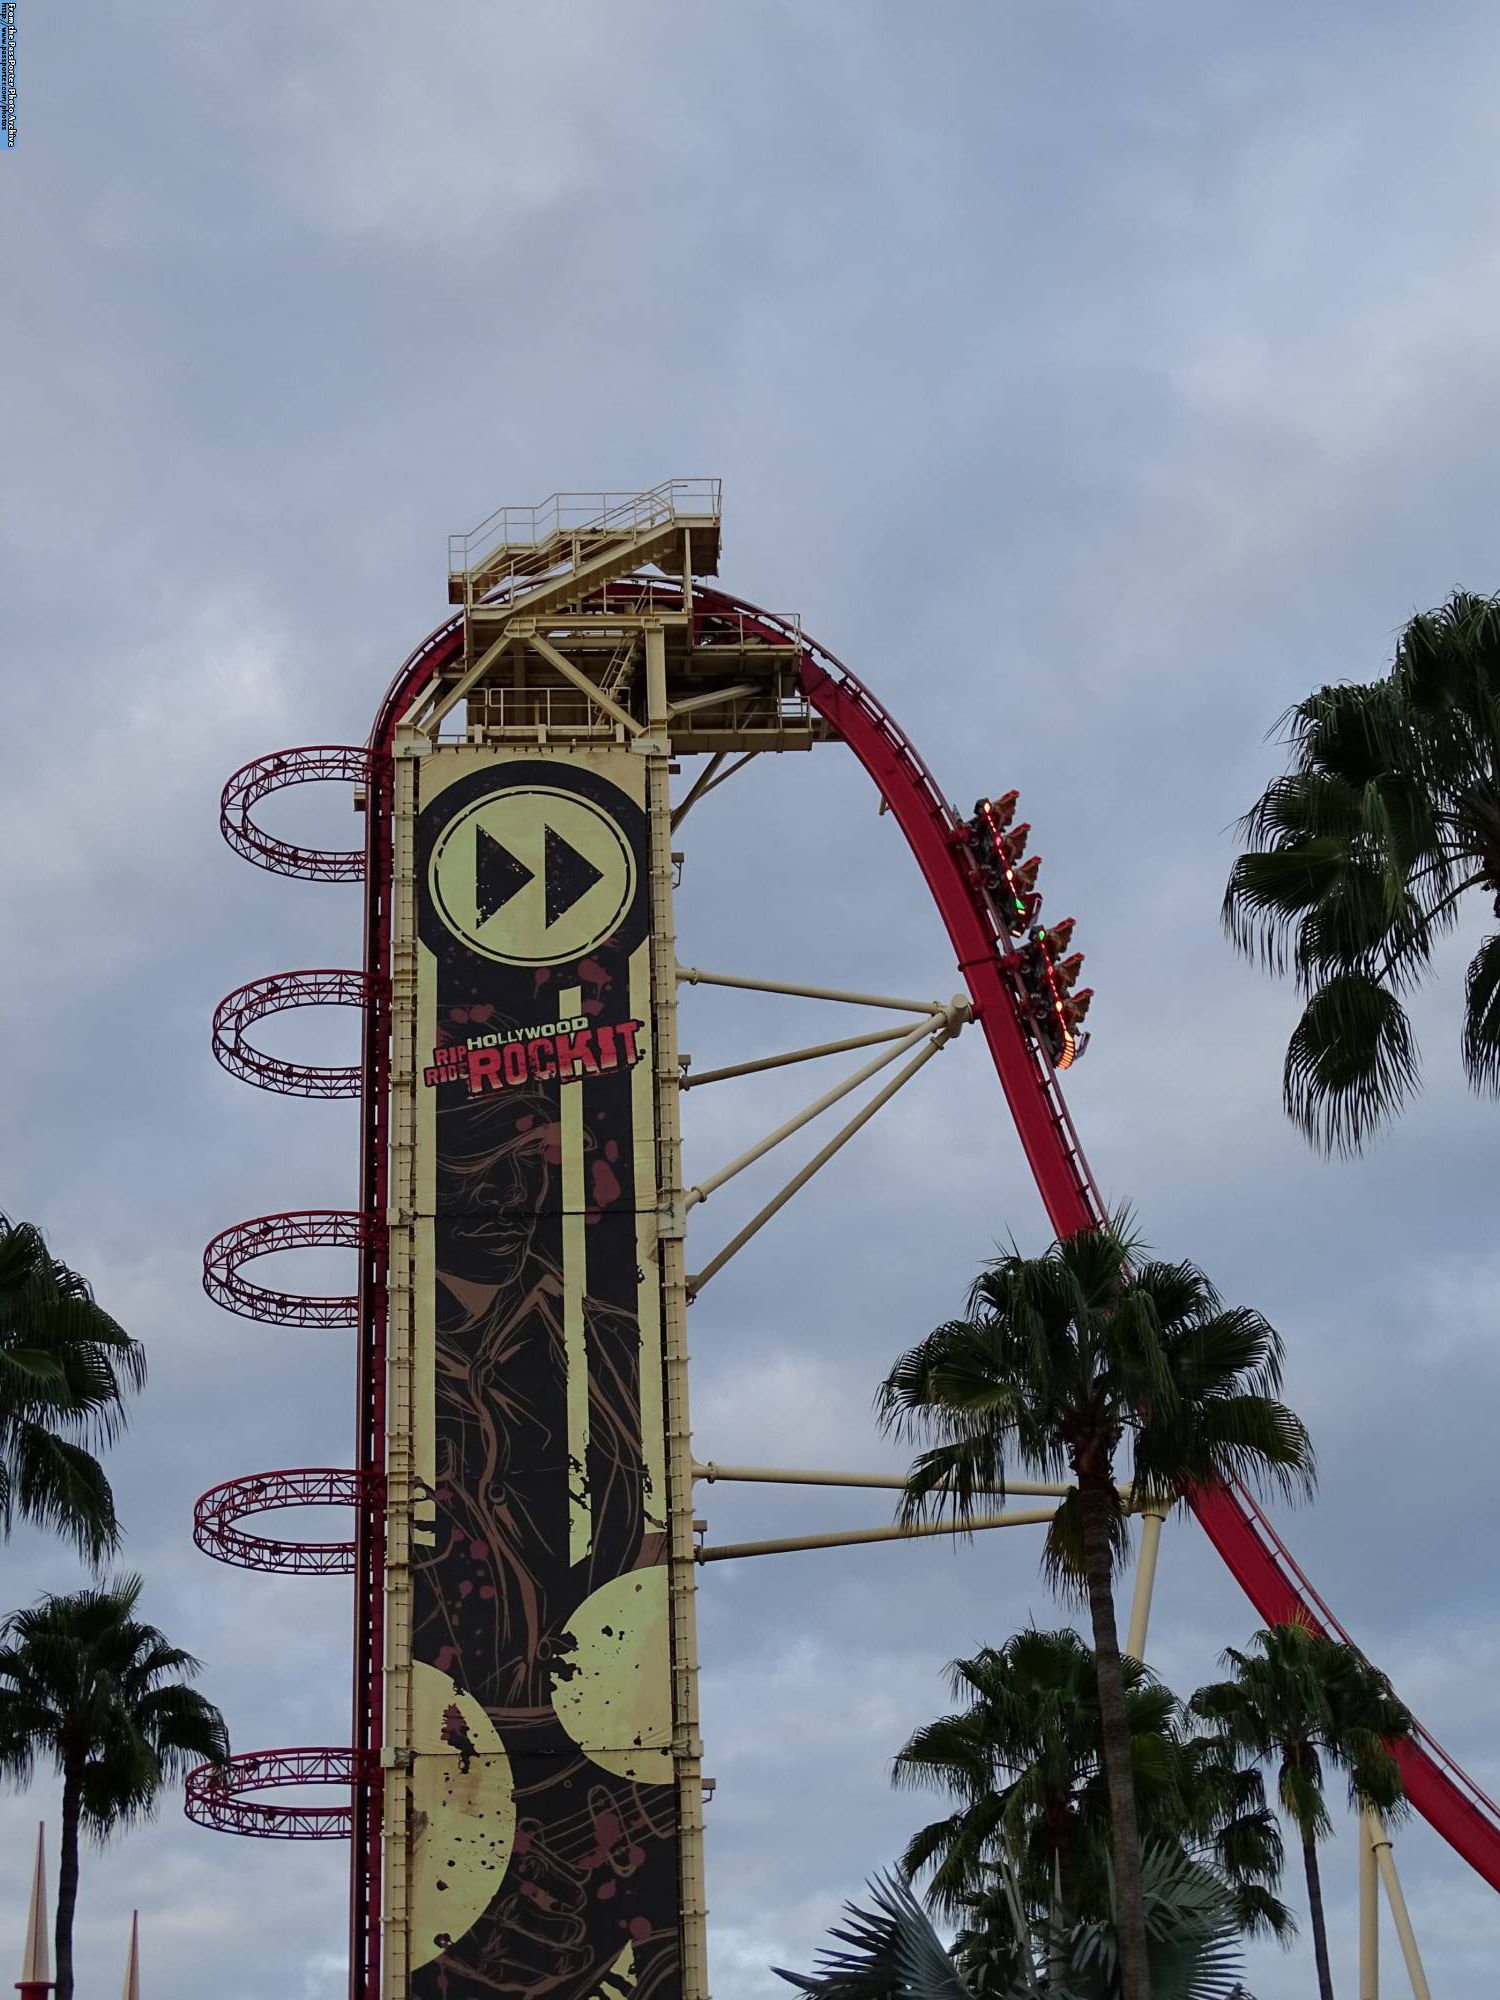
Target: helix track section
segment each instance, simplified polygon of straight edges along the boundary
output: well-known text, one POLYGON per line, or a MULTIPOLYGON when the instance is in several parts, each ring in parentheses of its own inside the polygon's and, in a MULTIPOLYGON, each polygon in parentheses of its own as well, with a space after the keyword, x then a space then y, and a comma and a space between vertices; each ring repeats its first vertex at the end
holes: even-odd
POLYGON ((203 1284, 208 1296, 231 1312, 271 1324, 312 1328, 354 1327, 358 1322, 358 1294, 294 1293, 258 1284, 243 1276, 245 1266, 256 1258, 288 1251, 327 1248, 359 1250, 366 1245, 372 1226, 362 1212, 355 1210, 312 1210, 274 1213, 236 1224, 213 1238, 204 1251, 203 1284))
POLYGON ((344 969, 313 969, 276 973, 251 981, 226 995, 215 1010, 212 1026, 212 1051, 222 1067, 240 1080, 275 1093, 321 1099, 352 1098, 361 1094, 362 1065, 322 1065, 302 1063, 275 1056, 255 1046, 249 1038, 251 1028, 268 1018, 301 1008, 331 1006, 365 1008, 370 993, 364 972, 344 969))
POLYGON ((335 782, 363 786, 368 775, 367 751, 356 746, 316 745, 282 750, 253 761, 234 773, 226 785, 221 800, 220 827, 229 847, 254 864, 277 874, 314 880, 356 882, 365 879, 365 848, 337 849, 302 846, 265 831, 252 816, 254 808, 273 793, 309 782, 335 782))
MULTIPOLYGON (((368 1296, 369 1263, 385 1234, 368 1207, 284 1212, 237 1223, 214 1238, 204 1252, 203 1283, 208 1295, 227 1310, 274 1326, 337 1329, 359 1325, 360 1296, 368 1296), (288 1250, 350 1249, 360 1256, 360 1287, 347 1294, 300 1293, 258 1283, 244 1275, 253 1260, 288 1250)), ((246 1475, 223 1482, 201 1496, 194 1509, 193 1540, 208 1556, 235 1567, 279 1574, 345 1576, 354 1573, 381 1499, 381 1485, 356 1468, 310 1467, 246 1475), (288 1539, 245 1523, 307 1507, 339 1507, 353 1512, 355 1535, 337 1540, 288 1539)), ((240 1754, 221 1765, 200 1765, 186 1780, 187 1817, 217 1831, 284 1840, 349 1839, 354 1820, 353 1801, 367 1781, 365 1754, 356 1746, 288 1747, 240 1754), (263 1792, 331 1788, 344 1795, 332 1806, 266 1799, 263 1792)), ((251 1039, 251 1029, 272 1016, 307 1006, 342 1006, 381 1018, 380 998, 363 971, 321 968, 268 975, 233 990, 214 1011, 211 1040, 216 1060, 239 1079, 283 1095, 339 1100, 367 1093, 367 1060, 344 1065, 298 1063, 271 1055, 251 1039)), ((265 830, 253 815, 270 795, 298 784, 333 781, 364 787, 370 776, 369 753, 364 747, 319 745, 276 752, 246 765, 229 779, 221 799, 221 832, 232 849, 256 865, 284 877, 362 883, 367 875, 366 850, 302 846, 265 830)))
POLYGON ((311 1806, 304 1803, 270 1804, 253 1795, 268 1790, 327 1786, 347 1792, 357 1776, 355 1755, 345 1746, 286 1749, 235 1755, 220 1765, 200 1765, 189 1773, 185 1783, 185 1808, 188 1819, 216 1831, 283 1840, 348 1839, 351 1812, 347 1805, 311 1806))
POLYGON ((353 1575, 357 1543, 352 1539, 333 1541, 285 1540, 265 1533, 248 1532, 240 1525, 246 1520, 291 1509, 329 1507, 357 1509, 377 1502, 361 1475, 352 1469, 323 1467, 279 1470, 239 1477, 217 1485, 200 1496, 194 1511, 193 1538, 198 1547, 216 1560, 232 1566, 273 1573, 311 1575, 353 1575))

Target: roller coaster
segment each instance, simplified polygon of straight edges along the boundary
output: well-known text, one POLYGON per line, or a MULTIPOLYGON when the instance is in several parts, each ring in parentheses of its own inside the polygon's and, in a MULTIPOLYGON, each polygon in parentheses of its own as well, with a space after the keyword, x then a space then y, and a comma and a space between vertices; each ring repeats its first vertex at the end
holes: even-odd
MULTIPOLYGON (((678 480, 644 494, 571 496, 500 514, 449 548, 450 617, 401 666, 364 745, 293 748, 248 764, 226 786, 220 824, 231 847, 259 866, 290 877, 365 884, 365 959, 361 968, 291 971, 241 985, 215 1012, 212 1047, 230 1073, 273 1092, 362 1101, 359 1206, 258 1217, 221 1232, 205 1252, 204 1287, 227 1310, 278 1325, 358 1330, 357 1462, 234 1477, 198 1502, 193 1534, 206 1553, 242 1568, 355 1578, 354 1728, 349 1744, 255 1753, 191 1777, 187 1811, 202 1824, 277 1838, 352 1840, 351 1990, 356 2000, 478 1993, 500 1983, 587 2000, 606 1973, 662 2000, 707 1994, 693 1594, 698 1564, 736 1553, 695 1543, 691 1486, 714 1475, 688 1449, 684 1308, 892 1093, 963 1027, 981 1034, 1051 1228, 1061 1238, 1106 1220, 1059 1078, 1084 1048, 1071 919, 1047 929, 1012 794, 960 816, 897 723, 855 674, 787 617, 720 591, 718 482, 678 480), (946 933, 967 997, 944 1005, 681 968, 671 921, 672 841, 695 804, 757 754, 841 744, 866 773, 906 842, 946 933), (563 1572, 552 1636, 531 1649, 598 1646, 591 1607, 660 1568, 662 1637, 631 1669, 662 1682, 662 1715, 636 1731, 634 1760, 586 1714, 590 1671, 541 1678, 530 1705, 477 1693, 482 1644, 461 1630, 491 1550, 476 1530, 471 1574, 440 1566, 470 1531, 445 1528, 465 1444, 423 1382, 423 1342, 470 1339, 500 1267, 478 1266, 467 1167, 478 1133, 486 1142, 485 1212, 556 1218, 556 1252, 505 1327, 510 1367, 525 1372, 527 1327, 575 1371, 555 1386, 569 1456, 513 1474, 529 1494, 556 1475, 563 1572), (764 1058, 694 1076, 676 1055, 676 984, 697 981, 907 1010, 906 1024, 794 1052, 785 1062, 882 1045, 861 1070, 721 1173, 688 1186, 678 1166, 678 1092, 770 1065, 764 1058), (685 1223, 708 1193, 903 1055, 907 1063, 731 1242, 690 1271, 685 1223), (606 1467, 594 1366, 606 1334, 598 1252, 624 1170, 617 1140, 632 1092, 636 1180, 624 1290, 612 1296, 642 1357, 629 1446, 606 1467), (285 787, 329 780, 353 786, 367 835, 362 847, 307 849, 263 829, 255 809, 285 787), (365 1027, 359 1065, 302 1065, 263 1053, 250 1031, 288 1008, 358 1007, 365 1027), (244 1275, 259 1255, 330 1245, 356 1253, 360 1283, 349 1295, 292 1294, 244 1275), (465 1907, 494 1967, 519 1950, 524 1965, 492 1983, 454 1924, 425 1939, 433 1869, 445 1891, 482 1865, 494 1875, 465 1907), (530 993, 560 1053, 572 1015, 598 1029, 561 1078, 519 1055, 530 993), (293 1541, 245 1524, 301 1506, 346 1507, 353 1530, 338 1542, 293 1541), (618 1079, 596 1062, 612 1005, 647 1042, 611 1043, 618 1079), (348 1794, 334 1806, 267 1801, 261 1793, 321 1783, 348 1794), (452 1642, 424 1653, 424 1589, 452 1642), (531 1107, 500 1134, 498 1084, 531 1107), (685 756, 707 760, 678 797, 667 786, 685 756), (470 1151, 445 1167, 440 1133, 463 1130, 470 1151), (576 1896, 571 1929, 539 1917, 576 1896), (434 1859, 432 1827, 467 1860, 434 1859), (552 1841, 554 1875, 544 1884, 536 1855, 552 1841), (442 1686, 425 1725, 423 1675, 442 1686), (470 1275, 429 1277, 444 1255, 470 1275), (468 1236, 443 1222, 467 1202, 468 1236), (475 1833, 487 1810, 506 1832, 475 1833), (660 1381, 643 1358, 660 1340, 660 1381)), ((1190 1495, 1192 1512, 1263 1622, 1293 1619, 1348 1637, 1249 1492, 1222 1487, 1190 1495)), ((1410 1802, 1467 1865, 1500 1890, 1500 1810, 1420 1726, 1398 1752, 1410 1802)))

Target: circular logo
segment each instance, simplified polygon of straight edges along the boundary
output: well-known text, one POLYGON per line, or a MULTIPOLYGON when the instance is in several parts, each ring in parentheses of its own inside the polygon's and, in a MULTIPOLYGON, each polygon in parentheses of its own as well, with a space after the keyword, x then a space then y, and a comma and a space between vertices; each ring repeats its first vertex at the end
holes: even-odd
POLYGON ((485 793, 462 808, 435 839, 429 866, 429 885, 434 908, 450 931, 476 952, 506 965, 538 966, 577 960, 613 935, 630 908, 637 886, 636 861, 623 831, 603 807, 577 792, 546 785, 526 785, 485 793))

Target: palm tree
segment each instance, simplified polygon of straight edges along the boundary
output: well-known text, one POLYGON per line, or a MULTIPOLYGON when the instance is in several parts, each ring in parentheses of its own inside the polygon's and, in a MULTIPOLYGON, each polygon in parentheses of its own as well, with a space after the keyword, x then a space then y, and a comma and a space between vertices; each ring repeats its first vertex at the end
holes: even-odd
POLYGON ((144 1350, 96 1303, 86 1281, 50 1254, 39 1230, 0 1216, 0 1533, 8 1535, 17 1517, 64 1533, 90 1561, 97 1561, 117 1547, 119 1532, 111 1486, 89 1446, 108 1443, 122 1426, 125 1391, 141 1387, 145 1376, 144 1350))
POLYGON ((28 1784, 38 1758, 49 1759, 62 1777, 60 1870, 55 1939, 57 2000, 71 2000, 73 1985, 72 1934, 78 1884, 80 1828, 102 1843, 119 1827, 152 1815, 161 1789, 201 1760, 220 1761, 228 1755, 228 1738, 221 1712, 180 1677, 196 1675, 199 1663, 134 1616, 143 1586, 139 1576, 110 1585, 42 1598, 36 1606, 12 1613, 0 1627, 0 1774, 15 1785, 28 1784))
POLYGON ((1277 1765, 1279 1803, 1298 1830, 1302 1847, 1321 2000, 1334 2000, 1316 1845, 1332 1828, 1323 1787, 1325 1766, 1345 1772, 1351 1806, 1393 1814, 1403 1809, 1404 1797, 1400 1773, 1390 1745, 1410 1735, 1411 1719, 1386 1680, 1354 1647, 1327 1637, 1296 1621, 1257 1632, 1248 1653, 1230 1649, 1223 1656, 1233 1678, 1198 1689, 1189 1703, 1245 1760, 1277 1765))
POLYGON ((1283 1874, 1284 1844, 1276 1813, 1268 1806, 1260 1770, 1239 1760, 1232 1745, 1215 1732, 1187 1736, 1178 1749, 1182 1761, 1174 1798, 1180 1817, 1174 1830, 1184 1849, 1209 1868, 1223 1882, 1229 1894, 1238 1929, 1245 1935, 1274 1937, 1285 1945, 1296 1935, 1296 1922, 1277 1892, 1283 1874))
MULTIPOLYGON (((967 1707, 919 1728, 895 1760, 893 1780, 900 1787, 944 1787, 958 1798, 954 1812, 915 1833, 901 1860, 908 1877, 932 1866, 927 1898, 941 1914, 956 1918, 985 1894, 1001 1850, 1014 1859, 1026 1907, 1044 1918, 1051 1910, 1065 1932, 1082 1917, 1101 1918, 1110 1904, 1109 1801, 1103 1770, 1098 1688, 1093 1655, 1076 1632, 1028 1630, 949 1668, 953 1693, 968 1698, 967 1707)), ((1258 1771, 1239 1767, 1217 1739, 1186 1734, 1178 1700, 1138 1662, 1123 1659, 1133 1787, 1144 1837, 1176 1842, 1217 1875, 1230 1893, 1240 1929, 1284 1936, 1292 1927, 1290 1914, 1272 1891, 1281 1871, 1280 1831, 1266 1805, 1258 1771)))
MULTIPOLYGON (((981 1888, 998 1839, 1015 1858, 1022 1878, 1044 1907, 1052 1900, 1054 1882, 1062 1921, 1071 1926, 1098 1888, 1097 1814, 1101 1738, 1093 1656, 1076 1632, 1027 1629, 1006 1642, 950 1664, 952 1693, 969 1698, 966 1707, 919 1728, 894 1760, 893 1783, 902 1788, 943 1786, 959 1798, 957 1810, 913 1835, 901 1862, 909 1877, 935 1863, 927 1894, 938 1911, 951 1916, 981 1888)), ((1132 1660, 1123 1663, 1129 1738, 1139 1806, 1144 1769, 1171 1763, 1175 1699, 1132 1660)))
MULTIPOLYGON (((1284 1093, 1287 1112, 1315 1144, 1352 1152, 1409 1097, 1418 1080, 1417 1050, 1403 999, 1428 973, 1435 944, 1476 894, 1489 898, 1500 917, 1500 600, 1461 593, 1406 625, 1387 676, 1375 683, 1322 686, 1283 718, 1292 768, 1270 784, 1240 825, 1248 846, 1232 871, 1222 910, 1232 942, 1279 972, 1290 968, 1308 999, 1285 1056, 1284 1093)), ((1473 1087, 1500 1091, 1500 932, 1490 932, 1469 964, 1460 1051, 1473 1087)))
MULTIPOLYGON (((1114 1917, 1078 1924, 1063 1941, 1060 1964, 1055 1944, 1049 1944, 1046 1968, 1038 1964, 1040 1942, 1003 1890, 987 1899, 983 1931, 963 1932, 950 1950, 944 1944, 903 1879, 880 1875, 867 1885, 874 1909, 846 1903, 845 1923, 833 1928, 811 1974, 773 1969, 808 2000, 1044 2000, 1121 2000, 1121 1956, 1114 1917)), ((1152 2000, 1252 2000, 1240 1982, 1233 1921, 1222 1885, 1181 1852, 1149 1846, 1143 1861, 1143 1905, 1152 2000)))
POLYGON ((905 1520, 948 1511, 961 1526, 982 1494, 1003 1494, 1009 1458, 1051 1480, 1070 1475, 1075 1484, 1048 1526, 1043 1565, 1054 1581, 1083 1592, 1090 1612, 1116 1874, 1124 2000, 1150 2000, 1140 1882, 1140 1837, 1113 1583, 1126 1544, 1126 1506, 1117 1482, 1119 1453, 1128 1438, 1134 1501, 1178 1505, 1193 1487, 1248 1476, 1288 1489, 1311 1484, 1312 1449, 1302 1422, 1275 1397, 1281 1370, 1281 1339, 1258 1312, 1224 1308, 1204 1275, 1191 1265, 1151 1261, 1132 1271, 1135 1245, 1114 1225, 1073 1235, 1032 1260, 1013 1250, 986 1267, 970 1293, 968 1317, 942 1326, 899 1359, 879 1393, 883 1425, 928 1446, 914 1462, 901 1507, 905 1520))

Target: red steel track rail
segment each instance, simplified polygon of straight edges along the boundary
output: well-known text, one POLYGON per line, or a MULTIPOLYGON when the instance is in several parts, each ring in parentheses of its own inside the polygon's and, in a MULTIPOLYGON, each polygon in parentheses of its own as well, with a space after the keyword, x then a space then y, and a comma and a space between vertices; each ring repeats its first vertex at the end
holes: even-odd
MULTIPOLYGON (((807 697, 879 785, 942 914, 1048 1218, 1059 1237, 1100 1224, 1102 1211, 1052 1068, 1022 1023, 1017 999, 999 963, 1002 952, 992 914, 956 843, 957 820, 906 738, 869 692, 841 664, 807 650, 801 675, 807 697)), ((1238 1487, 1200 1491, 1191 1500, 1198 1521, 1264 1621, 1297 1619, 1344 1639, 1348 1636, 1307 1580, 1251 1495, 1238 1487)), ((1500 1890, 1500 1810, 1420 1725, 1412 1742, 1397 1751, 1408 1796, 1425 1819, 1490 1886, 1500 1890)))
POLYGON ((305 782, 340 782, 362 785, 367 775, 366 752, 357 746, 315 745, 282 750, 252 761, 231 776, 221 798, 220 828, 226 842, 244 858, 275 873, 315 880, 358 881, 365 877, 365 849, 325 849, 305 847, 266 832, 251 817, 254 806, 274 792, 305 782))
POLYGON ((355 1542, 288 1541, 242 1530, 241 1521, 273 1512, 306 1507, 361 1507, 374 1499, 360 1474, 348 1468, 296 1468, 249 1475, 226 1481, 204 1493, 195 1505, 193 1536, 196 1545, 212 1558, 233 1566, 276 1573, 352 1575, 355 1567, 355 1542))
POLYGON ((217 1831, 294 1840, 347 1839, 351 1830, 349 1806, 271 1805, 248 1795, 275 1788, 326 1786, 348 1790, 356 1775, 357 1757, 346 1747, 308 1747, 235 1755, 221 1765, 199 1765, 188 1774, 185 1784, 185 1807, 188 1819, 217 1831))
MULTIPOLYGON (((238 1567, 293 1574, 351 1574, 364 1529, 382 1490, 359 1470, 302 1467, 225 1481, 202 1496, 195 1507, 194 1540, 207 1554, 238 1567), (357 1539, 336 1542, 290 1541, 244 1530, 242 1520, 298 1506, 353 1506, 357 1539)), ((313 1327, 356 1326, 365 1285, 362 1268, 360 1292, 342 1296, 291 1293, 252 1283, 242 1272, 257 1257, 294 1249, 333 1247, 358 1250, 364 1260, 383 1253, 383 1211, 316 1210, 262 1216, 221 1232, 204 1251, 203 1283, 209 1295, 231 1312, 274 1324, 313 1327)), ((332 1786, 358 1796, 366 1762, 360 1747, 291 1748, 239 1754, 221 1766, 201 1765, 186 1778, 187 1817, 223 1832, 293 1840, 348 1838, 354 1821, 352 1805, 275 1804, 251 1795, 270 1789, 332 1786)), ((318 969, 271 975, 235 990, 215 1010, 212 1039, 215 1056, 233 1075, 272 1091, 327 1099, 364 1094, 365 1067, 302 1064, 271 1056, 250 1042, 247 1031, 257 1022, 286 1009, 312 1005, 360 1006, 369 1017, 379 999, 362 971, 318 969)), ((246 858, 279 874, 319 880, 359 881, 366 872, 365 850, 310 849, 266 833, 252 818, 252 808, 268 794, 299 782, 368 780, 368 754, 362 747, 312 746, 262 757, 233 775, 222 796, 221 829, 228 844, 246 858)))
POLYGON ((214 1237, 204 1250, 203 1285, 208 1295, 231 1312, 273 1324, 309 1327, 353 1327, 359 1322, 357 1294, 338 1295, 290 1293, 256 1284, 242 1276, 243 1266, 258 1257, 290 1250, 327 1247, 363 1249, 375 1230, 359 1210, 312 1210, 271 1214, 236 1224, 214 1237))
POLYGON ((310 1006, 364 1007, 370 998, 365 973, 346 969, 309 969, 267 975, 236 989, 219 1002, 212 1021, 212 1048, 217 1061, 235 1077, 269 1091, 318 1099, 358 1097, 361 1089, 361 1065, 319 1065, 300 1063, 266 1053, 248 1040, 248 1031, 254 1024, 276 1014, 310 1006))

